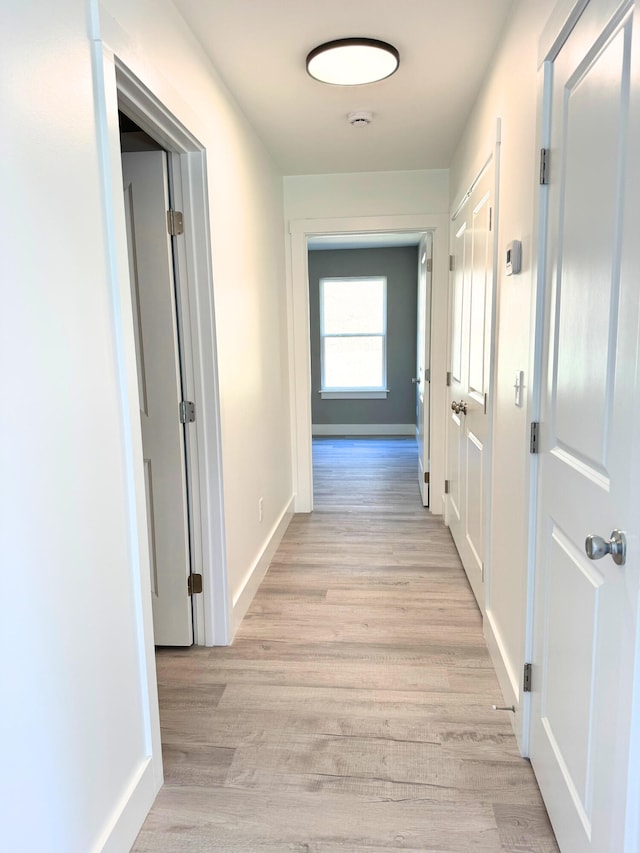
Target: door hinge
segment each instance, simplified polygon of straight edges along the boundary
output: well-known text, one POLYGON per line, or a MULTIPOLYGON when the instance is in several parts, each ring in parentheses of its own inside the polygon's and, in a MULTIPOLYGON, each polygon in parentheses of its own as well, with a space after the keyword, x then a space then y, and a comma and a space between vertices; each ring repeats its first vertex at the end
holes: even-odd
POLYGON ((179 419, 182 424, 195 422, 196 418, 195 409, 195 403, 188 401, 182 401, 179 405, 179 419))
POLYGON ((423 373, 425 382, 430 382, 430 369, 424 369, 424 371, 423 373))
POLYGON ((449 260, 449 268, 450 272, 455 270, 455 257, 454 255, 450 255, 449 260))
POLYGON ((430 478, 429 472, 425 471, 424 474, 424 482, 425 484, 429 484, 429 476, 430 478))
POLYGON ((493 224, 493 212, 491 206, 489 209, 489 232, 493 231, 492 230, 493 224))
POLYGON ((485 579, 485 565, 484 561, 482 561, 481 566, 481 582, 484 583, 485 579))
POLYGON ((523 692, 532 692, 532 663, 525 663, 523 670, 523 692))
POLYGON ((430 273, 432 272, 433 268, 433 262, 432 258, 427 258, 426 263, 426 271, 430 273))
POLYGON ((189 575, 187 584, 188 590, 188 595, 199 594, 203 592, 203 579, 201 574, 193 573, 189 575))
POLYGON ((446 386, 450 388, 452 380, 452 375, 451 371, 447 371, 446 376, 446 386))
POLYGON ((539 422, 531 422, 530 427, 530 454, 538 454, 539 438, 539 422))
POLYGON ((486 393, 485 392, 484 397, 483 413, 486 415, 488 410, 488 394, 486 393))
POLYGON ((444 485, 444 492, 445 494, 449 494, 450 488, 450 482, 449 480, 445 480, 444 485))
POLYGON ((539 181, 541 185, 547 185, 549 182, 549 166, 550 154, 549 149, 543 148, 540 151, 540 179, 539 181))
POLYGON ((172 236, 178 236, 183 234, 184 232, 183 213, 175 210, 167 210, 167 221, 168 233, 172 236))

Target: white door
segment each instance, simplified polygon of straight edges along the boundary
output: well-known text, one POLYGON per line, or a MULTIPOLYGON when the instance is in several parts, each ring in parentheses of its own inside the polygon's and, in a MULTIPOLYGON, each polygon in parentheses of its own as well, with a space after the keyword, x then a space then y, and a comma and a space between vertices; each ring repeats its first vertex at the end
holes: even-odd
POLYGON ((640 16, 634 3, 628 1, 612 16, 616 4, 607 0, 591 0, 553 62, 547 279, 540 443, 531 743, 531 758, 561 849, 567 853, 638 853, 637 821, 639 803, 629 793, 638 779, 638 764, 629 760, 633 722, 631 714, 638 611, 638 578, 640 574, 640 458, 638 341, 640 288, 640 106, 640 16), (585 537, 594 534, 608 539, 615 528, 624 531, 628 546, 624 566, 607 554, 596 562, 587 558, 585 537))
POLYGON ((476 182, 467 201, 454 217, 452 245, 454 267, 451 279, 450 381, 447 414, 447 467, 448 493, 447 520, 470 583, 480 607, 484 609, 484 571, 486 508, 489 467, 489 436, 488 399, 490 376, 492 290, 493 286, 493 259, 492 206, 494 171, 491 161, 476 182))
POLYGON ((416 436, 418 448, 418 473, 422 502, 425 507, 429 506, 429 468, 430 378, 431 317, 432 257, 432 247, 433 239, 431 233, 427 233, 421 240, 419 248, 417 318, 416 377, 416 436))
POLYGON ((179 418, 181 388, 172 248, 167 226, 167 211, 169 207, 166 153, 161 151, 122 154, 125 208, 128 236, 131 285, 137 355, 139 396, 145 475, 155 645, 191 645, 193 641, 191 601, 188 592, 187 582, 190 571, 187 498, 183 427, 179 418))

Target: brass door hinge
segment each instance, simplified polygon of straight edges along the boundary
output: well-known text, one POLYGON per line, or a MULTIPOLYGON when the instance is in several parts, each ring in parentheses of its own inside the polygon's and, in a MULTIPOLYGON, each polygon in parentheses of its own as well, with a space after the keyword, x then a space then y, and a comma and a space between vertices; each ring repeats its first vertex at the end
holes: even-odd
POLYGON ((197 573, 193 573, 189 575, 187 584, 188 588, 188 595, 191 596, 197 594, 202 593, 203 589, 203 582, 202 575, 197 573))

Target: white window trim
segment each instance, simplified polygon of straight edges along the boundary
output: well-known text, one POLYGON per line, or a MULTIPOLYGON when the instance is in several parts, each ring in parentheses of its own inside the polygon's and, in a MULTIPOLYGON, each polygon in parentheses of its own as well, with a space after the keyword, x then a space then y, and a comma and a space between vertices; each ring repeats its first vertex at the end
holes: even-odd
POLYGON ((359 388, 355 389, 339 389, 335 390, 327 389, 323 389, 318 392, 322 399, 386 399, 389 393, 389 389, 375 390, 363 390, 359 388))
MULTIPOLYGON (((390 390, 386 387, 387 381, 387 277, 380 275, 369 275, 367 276, 334 276, 321 278, 319 284, 320 310, 320 351, 321 373, 321 388, 319 392, 321 399, 386 399, 390 390), (381 386, 368 387, 338 388, 324 386, 324 315, 323 282, 328 281, 373 281, 376 280, 382 281, 384 298, 383 303, 383 324, 384 330, 382 334, 382 362, 383 374, 381 386)), ((325 337, 372 337, 375 333, 354 333, 356 334, 328 335, 325 337)))

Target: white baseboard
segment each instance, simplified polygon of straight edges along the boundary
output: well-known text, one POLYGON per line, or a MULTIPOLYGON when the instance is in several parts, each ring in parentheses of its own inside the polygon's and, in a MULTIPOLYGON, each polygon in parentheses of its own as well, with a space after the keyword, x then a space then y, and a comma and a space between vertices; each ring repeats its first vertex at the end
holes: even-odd
POLYGON ((529 694, 521 694, 519 674, 515 673, 508 660, 500 634, 494 621, 490 609, 485 614, 483 622, 483 631, 492 662, 494 666, 505 702, 505 706, 515 706, 515 713, 507 712, 499 712, 508 714, 511 723, 521 752, 524 756, 524 737, 525 709, 521 700, 522 696, 529 694))
POLYGON ((239 590, 233 598, 230 619, 230 636, 232 640, 254 597, 261 582, 264 577, 294 514, 294 496, 292 496, 270 533, 262 551, 248 572, 239 590))
POLYGON ((120 853, 124 850, 130 850, 153 804, 162 782, 161 777, 157 785, 154 776, 153 759, 149 757, 144 760, 122 797, 101 837, 93 849, 102 853, 120 853))
POLYGON ((408 435, 415 436, 416 428, 415 424, 312 424, 312 435, 317 436, 358 436, 362 435, 379 436, 403 436, 408 435))

